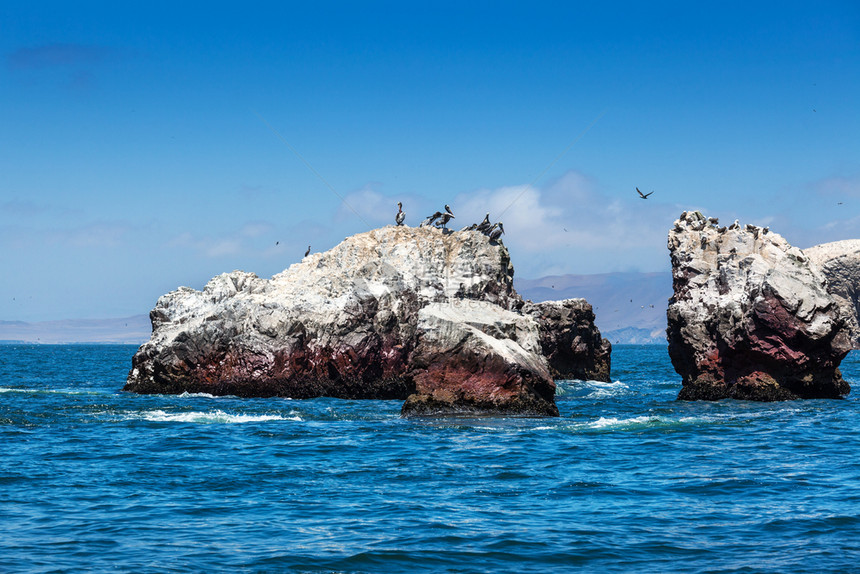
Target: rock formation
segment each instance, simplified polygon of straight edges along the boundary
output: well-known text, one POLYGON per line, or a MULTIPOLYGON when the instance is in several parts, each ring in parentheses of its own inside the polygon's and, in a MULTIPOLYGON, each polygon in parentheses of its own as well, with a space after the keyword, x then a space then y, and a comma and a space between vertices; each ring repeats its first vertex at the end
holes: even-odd
POLYGON ((669 351, 674 368, 684 379, 679 399, 715 400, 728 397, 753 400, 779 400, 799 398, 837 398, 851 391, 837 367, 850 348, 845 316, 839 305, 827 291, 825 278, 804 253, 773 232, 753 225, 721 227, 698 212, 684 212, 669 233, 668 246, 671 254, 674 293, 667 311, 669 351))
POLYGON ((135 353, 125 390, 144 393, 208 392, 215 395, 405 399, 403 414, 426 414, 442 412, 492 412, 531 415, 557 415, 552 377, 542 350, 541 322, 519 310, 525 305, 512 286, 513 270, 506 247, 477 231, 451 232, 430 227, 387 226, 348 238, 328 252, 312 254, 269 280, 239 270, 213 278, 201 292, 184 287, 161 297, 151 313, 153 337, 135 353))
POLYGON ((602 337, 594 322, 595 318, 591 305, 584 299, 579 298, 560 301, 550 301, 538 303, 527 302, 523 308, 523 312, 535 318, 539 323, 541 349, 548 362, 550 371, 554 379, 588 379, 602 381, 609 381, 611 361, 611 343, 602 337))
POLYGON ((815 264, 819 267, 828 282, 827 289, 837 302, 842 305, 848 320, 848 326, 851 336, 853 349, 860 349, 860 240, 844 240, 812 247, 804 250, 804 254, 815 264))

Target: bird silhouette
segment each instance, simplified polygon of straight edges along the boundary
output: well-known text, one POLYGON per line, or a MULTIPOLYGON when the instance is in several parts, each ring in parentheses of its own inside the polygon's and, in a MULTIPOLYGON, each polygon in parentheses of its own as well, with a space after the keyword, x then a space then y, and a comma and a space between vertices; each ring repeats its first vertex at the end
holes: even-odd
POLYGON ((638 187, 636 187, 636 190, 640 197, 640 198, 645 199, 647 199, 650 195, 654 193, 653 191, 646 194, 644 194, 640 191, 638 187))
POLYGON ((402 226, 405 219, 405 214, 402 210, 402 204, 403 203, 399 202, 397 203, 398 207, 398 211, 395 217, 395 219, 397 226, 402 226))
POLYGON ((311 246, 309 245, 304 255, 304 257, 306 257, 310 254, 311 250, 311 246))

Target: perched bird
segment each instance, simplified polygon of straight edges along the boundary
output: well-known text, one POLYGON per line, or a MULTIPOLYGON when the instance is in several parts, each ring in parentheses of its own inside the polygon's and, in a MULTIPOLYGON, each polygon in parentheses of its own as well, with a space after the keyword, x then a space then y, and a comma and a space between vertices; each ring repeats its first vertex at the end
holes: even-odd
POLYGON ((504 231, 502 222, 498 222, 497 226, 489 235, 490 239, 494 241, 499 240, 504 231))
POLYGON ((398 226, 402 226, 404 222, 405 218, 405 214, 402 210, 402 204, 403 203, 399 202, 397 203, 398 207, 398 211, 395 217, 396 225, 398 226))
POLYGON ((440 217, 436 223, 436 226, 439 227, 446 228, 447 223, 452 219, 456 217, 449 212, 440 214, 440 217))
POLYGON ((449 205, 447 203, 444 207, 445 211, 453 217, 454 217, 454 215, 449 205))
POLYGON ((485 216, 484 220, 479 224, 478 224, 476 229, 480 231, 485 232, 490 229, 491 225, 489 217, 489 213, 488 212, 485 216))
POLYGON ((425 219, 420 225, 421 227, 428 226, 434 223, 434 221, 441 217, 442 216, 441 212, 438 211, 433 214, 425 219))
POLYGON ((640 191, 638 187, 636 187, 636 190, 641 198, 643 199, 647 199, 652 193, 653 195, 653 191, 646 194, 644 194, 640 191))
POLYGON ((309 245, 304 255, 304 257, 306 257, 310 254, 311 250, 311 246, 309 245))

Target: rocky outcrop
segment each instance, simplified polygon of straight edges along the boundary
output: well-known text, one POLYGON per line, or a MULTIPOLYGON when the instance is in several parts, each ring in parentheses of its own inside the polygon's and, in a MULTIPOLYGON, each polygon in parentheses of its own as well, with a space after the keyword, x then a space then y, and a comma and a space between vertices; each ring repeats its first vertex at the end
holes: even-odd
POLYGON ((269 280, 239 270, 213 278, 201 292, 184 287, 161 297, 151 313, 153 337, 135 353, 125 390, 146 393, 208 392, 215 395, 405 399, 403 414, 426 414, 444 412, 492 412, 531 415, 557 415, 552 377, 541 344, 540 321, 520 311, 524 303, 512 286, 513 270, 506 247, 478 231, 451 232, 431 227, 388 227, 352 236, 328 252, 313 254, 269 280))
POLYGON ((848 324, 853 348, 860 349, 860 239, 839 241, 820 245, 805 249, 804 253, 813 263, 817 265, 827 280, 827 289, 836 301, 842 305, 848 320, 848 324))
POLYGON ((609 381, 611 361, 611 343, 602 336, 595 324, 595 317, 591 305, 584 299, 579 298, 560 301, 550 301, 538 303, 527 302, 523 308, 523 313, 534 317, 539 324, 541 351, 547 359, 550 371, 554 379, 571 379, 609 381))
POLYGON ((667 333, 671 360, 684 382, 678 398, 715 400, 727 397, 763 401, 802 398, 836 398, 847 394, 850 389, 837 367, 850 348, 845 316, 834 298, 826 291, 826 279, 804 253, 768 229, 749 225, 742 227, 737 223, 720 228, 716 219, 707 219, 699 212, 684 212, 669 233, 668 244, 672 261, 674 294, 669 304, 667 333))

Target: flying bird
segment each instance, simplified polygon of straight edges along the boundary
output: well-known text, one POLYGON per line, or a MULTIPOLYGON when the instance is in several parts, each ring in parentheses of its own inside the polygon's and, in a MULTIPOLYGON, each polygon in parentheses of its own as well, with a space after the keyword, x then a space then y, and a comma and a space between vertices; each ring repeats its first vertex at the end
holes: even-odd
POLYGON ((646 194, 644 194, 640 191, 638 187, 636 187, 636 190, 640 197, 640 198, 645 199, 647 199, 650 195, 654 193, 653 191, 646 194))
POLYGON ((399 202, 397 203, 398 207, 398 211, 396 215, 395 219, 397 226, 402 226, 405 219, 405 214, 402 210, 402 204, 403 203, 399 202))

